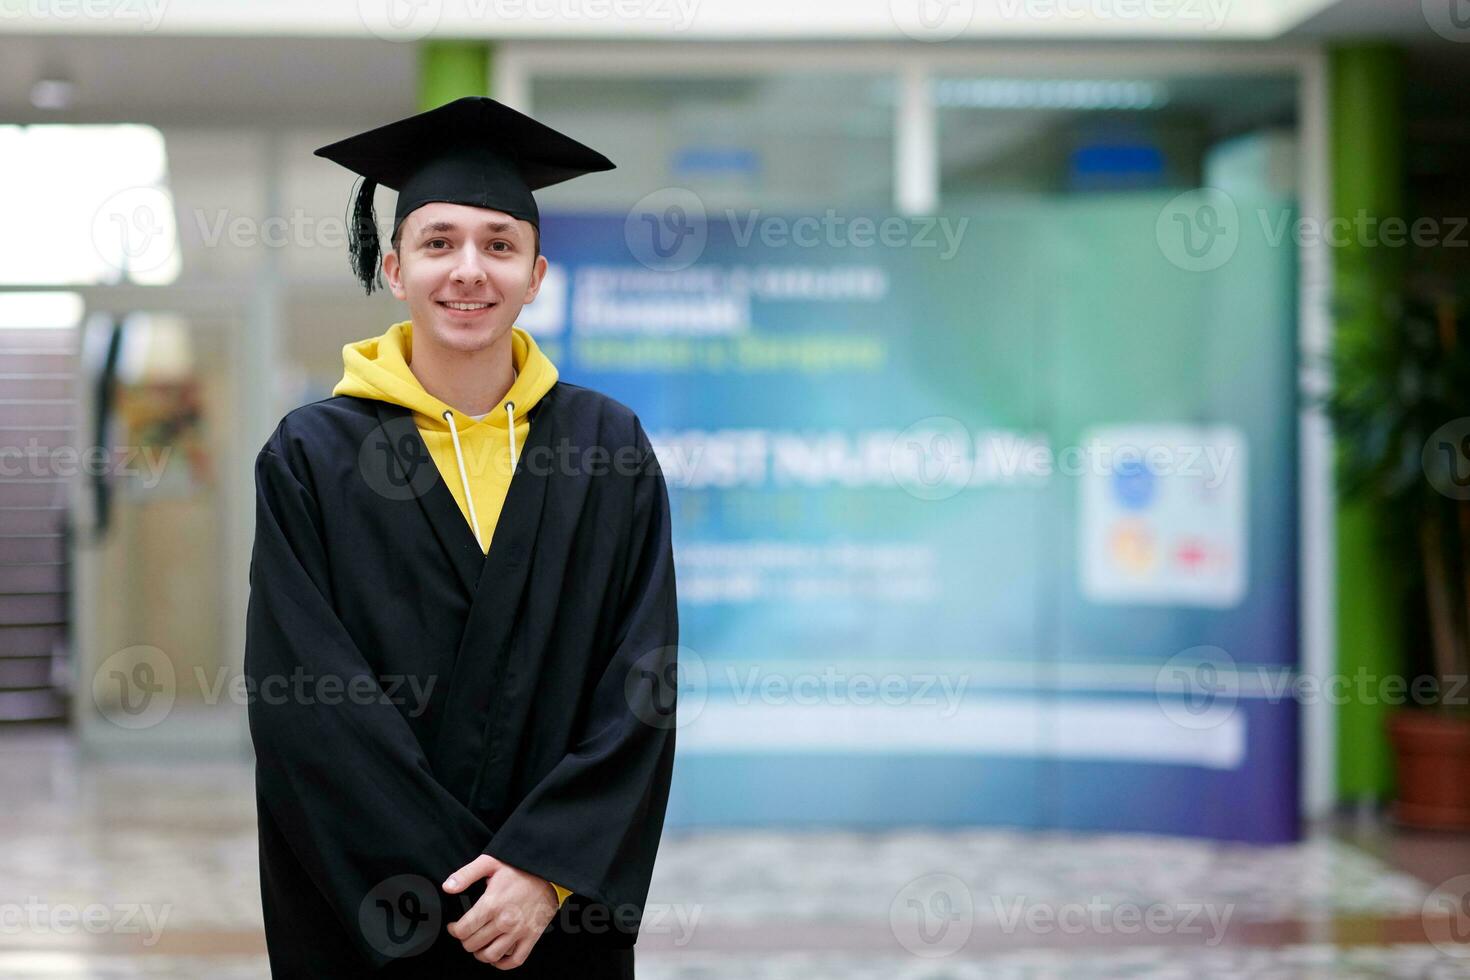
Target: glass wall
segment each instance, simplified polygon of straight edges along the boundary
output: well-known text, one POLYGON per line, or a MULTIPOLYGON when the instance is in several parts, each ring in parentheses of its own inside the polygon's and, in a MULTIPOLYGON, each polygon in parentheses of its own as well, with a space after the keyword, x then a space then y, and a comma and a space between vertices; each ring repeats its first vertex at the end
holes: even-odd
POLYGON ((1289 150, 1294 143, 1296 79, 1291 76, 1160 76, 1141 71, 1136 78, 1094 77, 1033 78, 950 73, 935 78, 932 90, 938 116, 941 196, 947 205, 994 196, 1033 194, 1082 194, 1118 191, 1196 188, 1225 176, 1219 169, 1240 143, 1265 139, 1276 154, 1266 173, 1283 193, 1293 189, 1295 172, 1289 150))
POLYGON ((696 192, 708 207, 806 208, 815 201, 842 206, 887 206, 893 195, 893 109, 886 81, 882 75, 749 72, 720 77, 576 77, 534 76, 530 90, 535 116, 603 151, 618 167, 613 172, 551 188, 537 195, 544 208, 628 207, 656 188, 679 186, 696 192))
POLYGON ((1043 78, 944 70, 928 77, 934 155, 898 143, 926 137, 926 124, 898 113, 910 80, 897 73, 662 77, 532 69, 528 87, 535 115, 608 153, 620 169, 541 194, 544 248, 556 272, 547 309, 528 314, 566 379, 610 393, 639 411, 670 477, 681 600, 681 749, 673 823, 984 823, 1282 840, 1296 833, 1297 721, 1292 704, 1259 695, 1297 665, 1295 91, 1293 75, 1118 74, 1043 78), (898 189, 928 180, 939 190, 936 214, 898 214, 898 189), (929 160, 934 173, 899 172, 894 161, 929 160))

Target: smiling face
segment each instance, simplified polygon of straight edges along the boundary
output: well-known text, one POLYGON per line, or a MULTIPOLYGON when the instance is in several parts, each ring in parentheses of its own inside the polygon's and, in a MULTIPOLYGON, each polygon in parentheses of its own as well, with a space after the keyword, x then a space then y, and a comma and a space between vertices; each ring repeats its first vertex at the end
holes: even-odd
POLYGON ((426 335, 429 342, 448 349, 471 352, 491 346, 509 333, 523 306, 535 298, 547 268, 546 258, 537 254, 537 231, 531 223, 491 209, 435 201, 415 209, 402 221, 398 242, 383 258, 383 271, 394 297, 407 301, 416 336, 426 335))

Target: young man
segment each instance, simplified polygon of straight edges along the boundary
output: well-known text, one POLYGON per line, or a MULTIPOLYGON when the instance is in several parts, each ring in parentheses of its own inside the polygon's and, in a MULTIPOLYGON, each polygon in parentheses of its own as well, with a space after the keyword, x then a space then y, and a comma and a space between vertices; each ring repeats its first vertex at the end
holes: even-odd
POLYGON ((411 318, 344 350, 345 374, 330 397, 289 411, 256 457, 257 511, 245 658, 256 769, 262 896, 271 969, 276 977, 483 976, 493 967, 525 977, 628 977, 667 802, 674 752, 674 679, 678 627, 667 492, 656 458, 636 414, 607 396, 567 382, 515 320, 546 274, 533 189, 613 166, 604 156, 489 98, 466 98, 315 151, 365 176, 354 210, 352 265, 370 293, 382 272, 411 318), (381 261, 372 206, 375 183, 399 190, 390 248, 381 261))

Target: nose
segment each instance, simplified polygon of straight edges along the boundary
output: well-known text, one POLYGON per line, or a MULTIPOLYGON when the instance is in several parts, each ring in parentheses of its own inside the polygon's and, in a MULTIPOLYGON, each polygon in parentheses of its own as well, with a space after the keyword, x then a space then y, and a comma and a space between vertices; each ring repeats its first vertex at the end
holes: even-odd
POLYGON ((482 265, 476 248, 471 245, 460 250, 457 262, 451 276, 457 284, 483 284, 487 278, 486 272, 482 265))

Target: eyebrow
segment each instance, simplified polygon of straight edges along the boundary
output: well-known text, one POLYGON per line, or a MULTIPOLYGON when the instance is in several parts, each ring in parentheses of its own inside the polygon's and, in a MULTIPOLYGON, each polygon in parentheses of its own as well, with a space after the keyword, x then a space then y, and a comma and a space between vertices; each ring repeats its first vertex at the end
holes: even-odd
MULTIPOLYGON (((426 225, 420 232, 420 236, 431 233, 445 233, 458 231, 459 227, 456 223, 443 220, 439 220, 426 225)), ((496 220, 488 220, 480 226, 492 232, 518 231, 517 226, 511 222, 496 220)))

